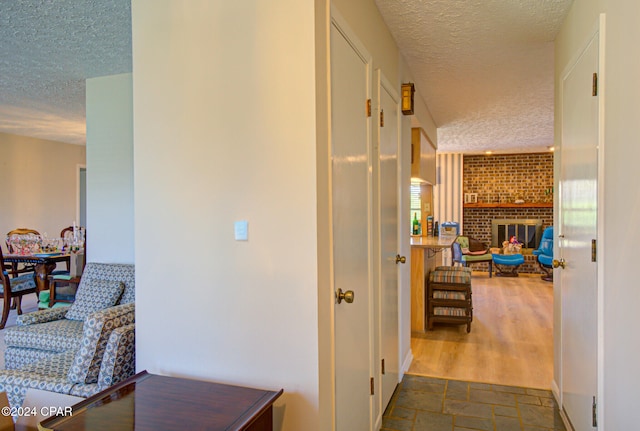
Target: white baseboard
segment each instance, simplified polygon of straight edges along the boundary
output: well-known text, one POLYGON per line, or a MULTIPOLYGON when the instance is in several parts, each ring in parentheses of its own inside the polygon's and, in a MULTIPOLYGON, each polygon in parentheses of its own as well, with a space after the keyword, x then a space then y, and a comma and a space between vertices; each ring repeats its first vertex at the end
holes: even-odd
POLYGON ((556 381, 555 382, 555 378, 552 382, 551 386, 551 390, 554 397, 559 406, 560 404, 561 406, 561 400, 560 391, 556 381))
POLYGON ((551 390, 554 397, 559 407, 559 412, 566 429, 569 431, 575 431, 562 405, 562 400, 561 393, 556 381, 552 380, 551 390))
POLYGON ((382 413, 379 415, 378 416, 376 422, 373 429, 376 430, 380 430, 382 426, 382 413))
POLYGON ((412 351, 410 348, 403 362, 402 367, 402 374, 404 375, 408 370, 413 360, 413 356, 412 351))

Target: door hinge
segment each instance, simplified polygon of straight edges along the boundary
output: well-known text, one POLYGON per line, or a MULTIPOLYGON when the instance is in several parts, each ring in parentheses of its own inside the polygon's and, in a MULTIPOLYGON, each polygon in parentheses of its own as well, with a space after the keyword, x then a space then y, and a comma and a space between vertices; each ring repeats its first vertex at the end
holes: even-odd
POLYGON ((592 413, 592 425, 594 428, 597 427, 597 405, 596 396, 593 396, 592 413))
POLYGON ((383 358, 381 361, 381 374, 384 375, 385 375, 385 361, 383 358))
POLYGON ((380 115, 380 127, 384 127, 384 112, 385 111, 381 110, 380 115))
POLYGON ((592 239, 591 256, 591 260, 592 262, 596 262, 597 260, 597 241, 596 239, 592 239))
POLYGON ((371 117, 371 99, 367 99, 366 104, 366 113, 367 117, 371 117))
POLYGON ((592 96, 597 96, 598 94, 598 78, 597 73, 593 73, 592 92, 592 96))
POLYGON ((375 378, 371 377, 370 382, 370 393, 371 395, 375 395, 374 384, 374 379, 375 378))

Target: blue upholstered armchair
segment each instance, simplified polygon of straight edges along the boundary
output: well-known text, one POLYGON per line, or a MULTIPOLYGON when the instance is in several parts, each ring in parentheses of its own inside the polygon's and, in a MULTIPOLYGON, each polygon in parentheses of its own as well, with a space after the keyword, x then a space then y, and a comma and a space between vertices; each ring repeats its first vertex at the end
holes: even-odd
POLYGON ((535 255, 541 269, 544 273, 541 278, 546 281, 553 281, 553 268, 552 264, 553 260, 553 225, 544 229, 540 243, 538 248, 532 252, 535 255))

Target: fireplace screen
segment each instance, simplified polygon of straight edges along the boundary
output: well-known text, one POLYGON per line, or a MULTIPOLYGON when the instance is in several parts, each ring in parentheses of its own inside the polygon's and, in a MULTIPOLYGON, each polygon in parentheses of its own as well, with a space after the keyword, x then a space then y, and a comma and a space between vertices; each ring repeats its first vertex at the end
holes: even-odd
POLYGON ((492 247, 502 247, 502 243, 509 240, 514 235, 524 248, 534 249, 538 247, 542 233, 542 220, 534 219, 494 219, 492 222, 492 247))

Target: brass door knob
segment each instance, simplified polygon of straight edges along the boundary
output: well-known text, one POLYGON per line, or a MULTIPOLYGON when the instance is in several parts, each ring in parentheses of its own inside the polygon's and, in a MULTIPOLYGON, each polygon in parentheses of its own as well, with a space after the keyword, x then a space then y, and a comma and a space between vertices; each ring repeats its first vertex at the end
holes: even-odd
POLYGON ((354 300, 354 291, 350 290, 343 292, 341 288, 339 288, 336 293, 336 299, 338 304, 340 304, 343 300, 347 303, 352 303, 354 300))
POLYGON ((400 263, 405 264, 406 262, 406 257, 404 256, 400 256, 398 253, 396 256, 396 264, 400 263))
POLYGON ((553 268, 557 268, 559 267, 563 269, 565 269, 566 264, 564 260, 565 259, 556 260, 555 258, 552 262, 552 264, 553 268))

